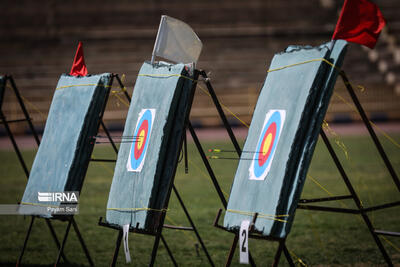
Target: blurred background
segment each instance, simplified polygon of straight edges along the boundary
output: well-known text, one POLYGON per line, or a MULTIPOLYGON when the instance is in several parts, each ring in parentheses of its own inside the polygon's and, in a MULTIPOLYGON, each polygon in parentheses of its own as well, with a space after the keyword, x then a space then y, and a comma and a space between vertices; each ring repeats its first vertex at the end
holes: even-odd
MULTIPOLYGON (((343 0, 251 0, 247 1, 237 0, 222 1, 140 0, 107 1, 103 0, 69 0, 65 1, 47 0, 1 0, 2 14, 0 21, 0 73, 13 75, 22 94, 28 102, 27 106, 38 129, 43 129, 53 93, 61 73, 69 73, 79 40, 83 42, 86 64, 90 74, 109 72, 125 75, 125 85, 131 93, 140 67, 145 60, 150 60, 151 54, 161 15, 166 14, 190 24, 203 42, 204 47, 197 67, 207 71, 217 94, 222 102, 247 123, 251 121, 253 110, 273 55, 283 50, 289 45, 317 45, 330 41, 343 0)), ((343 68, 347 73, 354 86, 358 86, 357 93, 368 114, 373 121, 398 121, 400 117, 400 0, 375 0, 388 22, 374 51, 355 44, 350 45, 343 68)), ((222 125, 208 95, 198 90, 191 116, 194 126, 215 127, 222 125)), ((334 95, 326 118, 328 122, 353 122, 359 119, 347 102, 334 95)), ((105 119, 113 130, 122 130, 127 108, 116 98, 111 97, 105 119)), ((9 119, 21 118, 21 114, 14 98, 8 95, 2 108, 9 119)), ((335 91, 348 101, 348 96, 339 78, 335 91)), ((13 124, 14 131, 24 134, 27 130, 25 124, 13 124)), ((239 125, 238 121, 228 114, 232 126, 239 125)))

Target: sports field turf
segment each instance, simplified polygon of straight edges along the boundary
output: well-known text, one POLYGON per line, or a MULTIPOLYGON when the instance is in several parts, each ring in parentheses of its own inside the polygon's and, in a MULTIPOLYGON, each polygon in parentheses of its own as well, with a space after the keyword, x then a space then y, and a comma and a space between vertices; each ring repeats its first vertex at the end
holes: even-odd
MULTIPOLYGON (((333 266, 355 264, 359 266, 384 265, 384 261, 360 216, 354 215, 298 210, 292 230, 286 243, 295 260, 299 257, 306 266, 320 265, 333 266)), ((217 266, 223 267, 233 236, 212 226, 217 210, 222 207, 209 177, 193 144, 189 144, 189 174, 184 173, 183 161, 180 163, 175 183, 203 238, 211 255, 217 266)), ((80 212, 76 219, 92 256, 97 266, 108 266, 112 257, 117 231, 96 225, 100 216, 105 216, 106 206, 114 165, 109 163, 94 163, 90 164, 80 201, 80 212)), ((400 195, 389 176, 371 141, 366 137, 347 137, 341 139, 347 148, 341 148, 335 144, 335 138, 331 140, 365 206, 400 200, 400 195), (343 151, 347 151, 349 157, 347 160, 343 151)), ((320 140, 317 146, 302 196, 303 198, 322 197, 347 194, 347 191, 326 149, 320 140)), ((30 219, 30 217, 1 215, 0 220, 0 265, 14 266, 19 254, 30 219)), ((21 200, 26 182, 25 177, 14 153, 9 151, 0 151, 0 204, 14 204, 21 200)), ((207 261, 193 233, 166 229, 164 235, 178 262, 183 266, 207 266, 207 261)), ((37 220, 34 227, 23 262, 32 266, 43 265, 52 265, 56 257, 56 250, 44 220, 37 220)), ((149 262, 153 238, 148 236, 130 234, 129 240, 132 262, 131 266, 145 266, 149 262)), ((237 165, 237 160, 213 159, 211 163, 227 198, 237 165)), ((371 219, 378 229, 400 231, 400 207, 371 213, 371 219)), ((251 240, 249 246, 255 260, 261 266, 265 266, 272 261, 276 246, 275 243, 251 240)), ((88 265, 75 234, 71 231, 66 247, 65 253, 69 260, 77 265, 88 265)), ((172 195, 166 224, 188 225, 176 197, 172 195)), ((400 149, 385 139, 381 139, 386 150, 398 174, 400 173, 400 149)), ((400 239, 387 237, 388 242, 382 240, 395 264, 400 264, 400 239), (398 248, 392 247, 389 242, 398 248)), ((156 262, 156 266, 172 266, 165 249, 161 243, 156 262)), ((98 158, 114 157, 113 150, 106 146, 98 146, 95 150, 94 156, 98 158)), ((231 145, 222 143, 203 143, 204 149, 215 148, 233 149, 231 145)), ((66 223, 54 222, 59 239, 65 231, 66 223)), ((30 166, 36 151, 23 151, 30 166)), ((335 205, 339 207, 355 207, 351 200, 345 200, 335 205)), ((126 266, 122 248, 118 260, 119 266, 126 266)), ((238 267, 238 251, 236 251, 233 265, 238 267)), ((280 264, 287 265, 283 256, 280 264)), ((400 143, 400 135, 393 138, 400 143)))

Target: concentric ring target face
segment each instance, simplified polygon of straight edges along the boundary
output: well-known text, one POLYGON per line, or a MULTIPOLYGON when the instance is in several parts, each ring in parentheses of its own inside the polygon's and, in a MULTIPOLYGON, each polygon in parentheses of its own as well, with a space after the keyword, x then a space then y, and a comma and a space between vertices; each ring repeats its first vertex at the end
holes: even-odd
POLYGON ((155 116, 156 109, 142 109, 139 114, 138 119, 135 130, 133 135, 133 139, 135 140, 132 144, 127 164, 127 170, 133 172, 139 172, 142 170, 146 155, 146 154, 150 140, 151 132, 155 116))
POLYGON ((271 167, 272 162, 275 154, 281 133, 282 128, 284 123, 286 114, 285 110, 269 110, 266 115, 262 130, 258 140, 256 148, 254 152, 253 159, 249 169, 249 179, 254 180, 264 180, 268 173, 271 167))

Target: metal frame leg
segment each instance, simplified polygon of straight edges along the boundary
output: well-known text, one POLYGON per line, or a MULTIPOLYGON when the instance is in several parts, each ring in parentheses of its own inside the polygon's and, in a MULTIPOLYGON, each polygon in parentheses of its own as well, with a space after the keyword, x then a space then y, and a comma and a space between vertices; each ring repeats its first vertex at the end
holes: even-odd
POLYGON ((123 234, 123 231, 121 230, 119 230, 117 239, 115 248, 112 261, 110 265, 112 267, 116 266, 116 264, 118 256, 121 243, 123 234))
MULTIPOLYGON (((54 241, 56 244, 58 250, 60 250, 60 244, 55 232, 54 227, 53 229, 51 222, 49 221, 51 220, 46 218, 46 220, 45 218, 46 224, 47 224, 52 236, 54 241)), ((69 263, 69 262, 66 257, 64 253, 62 252, 61 256, 63 259, 65 263, 69 263)))
MULTIPOLYGON (((125 87, 122 82, 121 79, 120 79, 118 74, 115 74, 115 78, 116 78, 118 83, 119 83, 121 89, 124 89, 125 87)), ((126 90, 123 90, 124 94, 126 97, 129 103, 131 102, 131 98, 126 90)))
POLYGON ((382 254, 388 266, 394 266, 382 243, 377 234, 375 233, 374 228, 368 216, 364 210, 361 202, 348 177, 336 154, 325 133, 321 128, 320 134, 333 160, 347 188, 351 194, 354 201, 357 207, 375 242, 382 254))
POLYGON ((209 162, 208 161, 203 149, 197 136, 190 122, 188 124, 188 128, 197 148, 198 151, 206 168, 215 188, 218 194, 222 204, 225 209, 227 208, 227 202, 225 198, 213 171, 209 162))
POLYGON ((112 263, 109 265, 114 267, 116 264, 118 257, 119 251, 121 244, 123 233, 123 231, 121 230, 119 230, 117 239, 115 249, 114 251, 112 263))
POLYGON ((29 177, 29 172, 25 162, 20 151, 13 135, 6 119, 1 109, 0 111, 0 117, 2 120, 8 136, 9 136, 11 142, 19 160, 24 172, 27 177, 29 177))
MULTIPOLYGON (((149 265, 151 267, 155 266, 154 265, 157 254, 159 243, 159 242, 161 238, 162 225, 160 222, 160 226, 157 232, 158 233, 155 237, 155 240, 153 246, 151 257, 149 265)), ((162 222, 165 220, 163 219, 160 221, 162 222)), ((161 216, 165 216, 165 213, 164 211, 164 215, 161 216)))
POLYGON ((162 236, 164 235, 160 235, 161 237, 161 239, 165 248, 166 248, 168 254, 175 267, 179 266, 178 265, 172 253, 172 252, 167 244, 167 243, 164 237, 162 236))
POLYGON ((102 120, 101 118, 100 123, 110 142, 116 154, 118 154, 118 150, 108 130, 103 121, 103 118, 102 120))
POLYGON ((70 229, 72 222, 73 218, 71 218, 68 223, 64 237, 58 254, 56 260, 55 265, 56 267, 59 262, 61 257, 61 255, 62 253, 66 243, 70 229))
POLYGON ((75 219, 72 216, 71 222, 72 220, 72 224, 80 242, 86 256, 90 265, 90 266, 94 266, 94 264, 87 248, 76 223, 75 219))
POLYGON ((280 264, 279 263, 282 252, 284 249, 284 241, 279 241, 279 245, 276 253, 274 259, 273 265, 271 266, 276 267, 280 264))
POLYGON ((204 243, 201 238, 195 225, 191 218, 191 217, 182 200, 174 184, 173 186, 173 190, 189 222, 195 233, 197 238, 200 243, 205 254, 211 266, 215 266, 212 260, 204 243))
MULTIPOLYGON (((230 266, 233 258, 238 241, 238 235, 235 234, 234 241, 233 239, 229 254, 228 255, 227 262, 226 260, 225 266, 230 266)), ((256 265, 252 256, 249 250, 249 262, 252 267, 255 267, 256 265)))
POLYGON ((346 75, 342 70, 340 74, 345 85, 352 99, 352 100, 356 107, 375 145, 384 163, 390 174, 398 190, 400 191, 400 181, 395 171, 378 138, 375 132, 372 127, 370 122, 355 93, 346 75))
MULTIPOLYGON (((18 266, 22 261, 23 256, 33 227, 33 225, 35 218, 34 216, 31 216, 31 221, 25 238, 22 250, 19 257, 16 265, 18 266)), ((52 236, 56 244, 58 250, 60 251, 61 247, 57 237, 49 219, 45 219, 46 223, 48 226, 52 236)), ((61 256, 63 259, 65 263, 69 263, 69 262, 63 252, 62 250, 61 252, 61 256)))
MULTIPOLYGON (((12 76, 5 76, 10 82, 15 95, 18 101, 25 118, 37 144, 39 147, 40 140, 36 131, 33 125, 32 121, 26 108, 22 98, 17 88, 14 80, 12 76)), ((29 172, 25 162, 20 151, 16 142, 14 136, 11 131, 4 115, 0 109, 0 116, 4 123, 5 127, 15 151, 25 173, 27 178, 29 178, 29 172)), ((49 219, 45 219, 47 225, 53 238, 58 250, 60 249, 60 243, 49 219)), ((31 224, 24 242, 24 246, 19 259, 18 262, 21 262, 27 242, 29 238, 30 233, 34 219, 33 215, 32 217, 31 224)), ((63 258, 64 262, 68 263, 69 262, 63 252, 60 256, 63 258)))
POLYGON ((27 111, 21 96, 17 88, 14 80, 11 75, 6 77, 11 81, 11 85, 17 98, 21 108, 28 123, 29 127, 31 130, 37 144, 39 145, 40 141, 36 131, 33 126, 32 122, 28 113, 28 111, 27 111))
POLYGON ((289 265, 289 266, 293 267, 295 266, 292 259, 290 254, 287 248, 286 244, 284 244, 283 249, 283 251, 289 265))
POLYGON ((239 237, 238 234, 235 234, 231 247, 229 252, 228 257, 225 264, 225 267, 229 267, 231 265, 232 261, 235 251, 238 241, 239 237))
POLYGON ((19 265, 22 261, 23 256, 25 251, 25 249, 27 245, 28 239, 29 239, 33 224, 34 223, 35 217, 32 216, 31 219, 31 221, 25 238, 22 250, 19 257, 17 262, 16 265, 16 266, 20 266, 19 265))
POLYGON ((200 74, 204 78, 207 88, 216 108, 223 123, 225 128, 227 131, 233 145, 234 145, 235 149, 236 150, 239 157, 241 156, 241 149, 234 134, 233 133, 232 129, 228 122, 224 112, 223 111, 221 105, 209 80, 205 71, 201 71, 200 74))

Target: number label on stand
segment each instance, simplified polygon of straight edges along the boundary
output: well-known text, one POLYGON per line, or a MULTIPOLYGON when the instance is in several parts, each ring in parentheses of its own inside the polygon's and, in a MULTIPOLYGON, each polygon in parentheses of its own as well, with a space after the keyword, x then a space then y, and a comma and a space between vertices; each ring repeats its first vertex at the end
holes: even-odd
POLYGON ((240 263, 243 264, 249 264, 249 258, 248 239, 249 233, 248 233, 250 222, 251 221, 245 220, 243 221, 242 221, 240 230, 239 234, 239 238, 240 244, 239 242, 240 259, 240 263))

